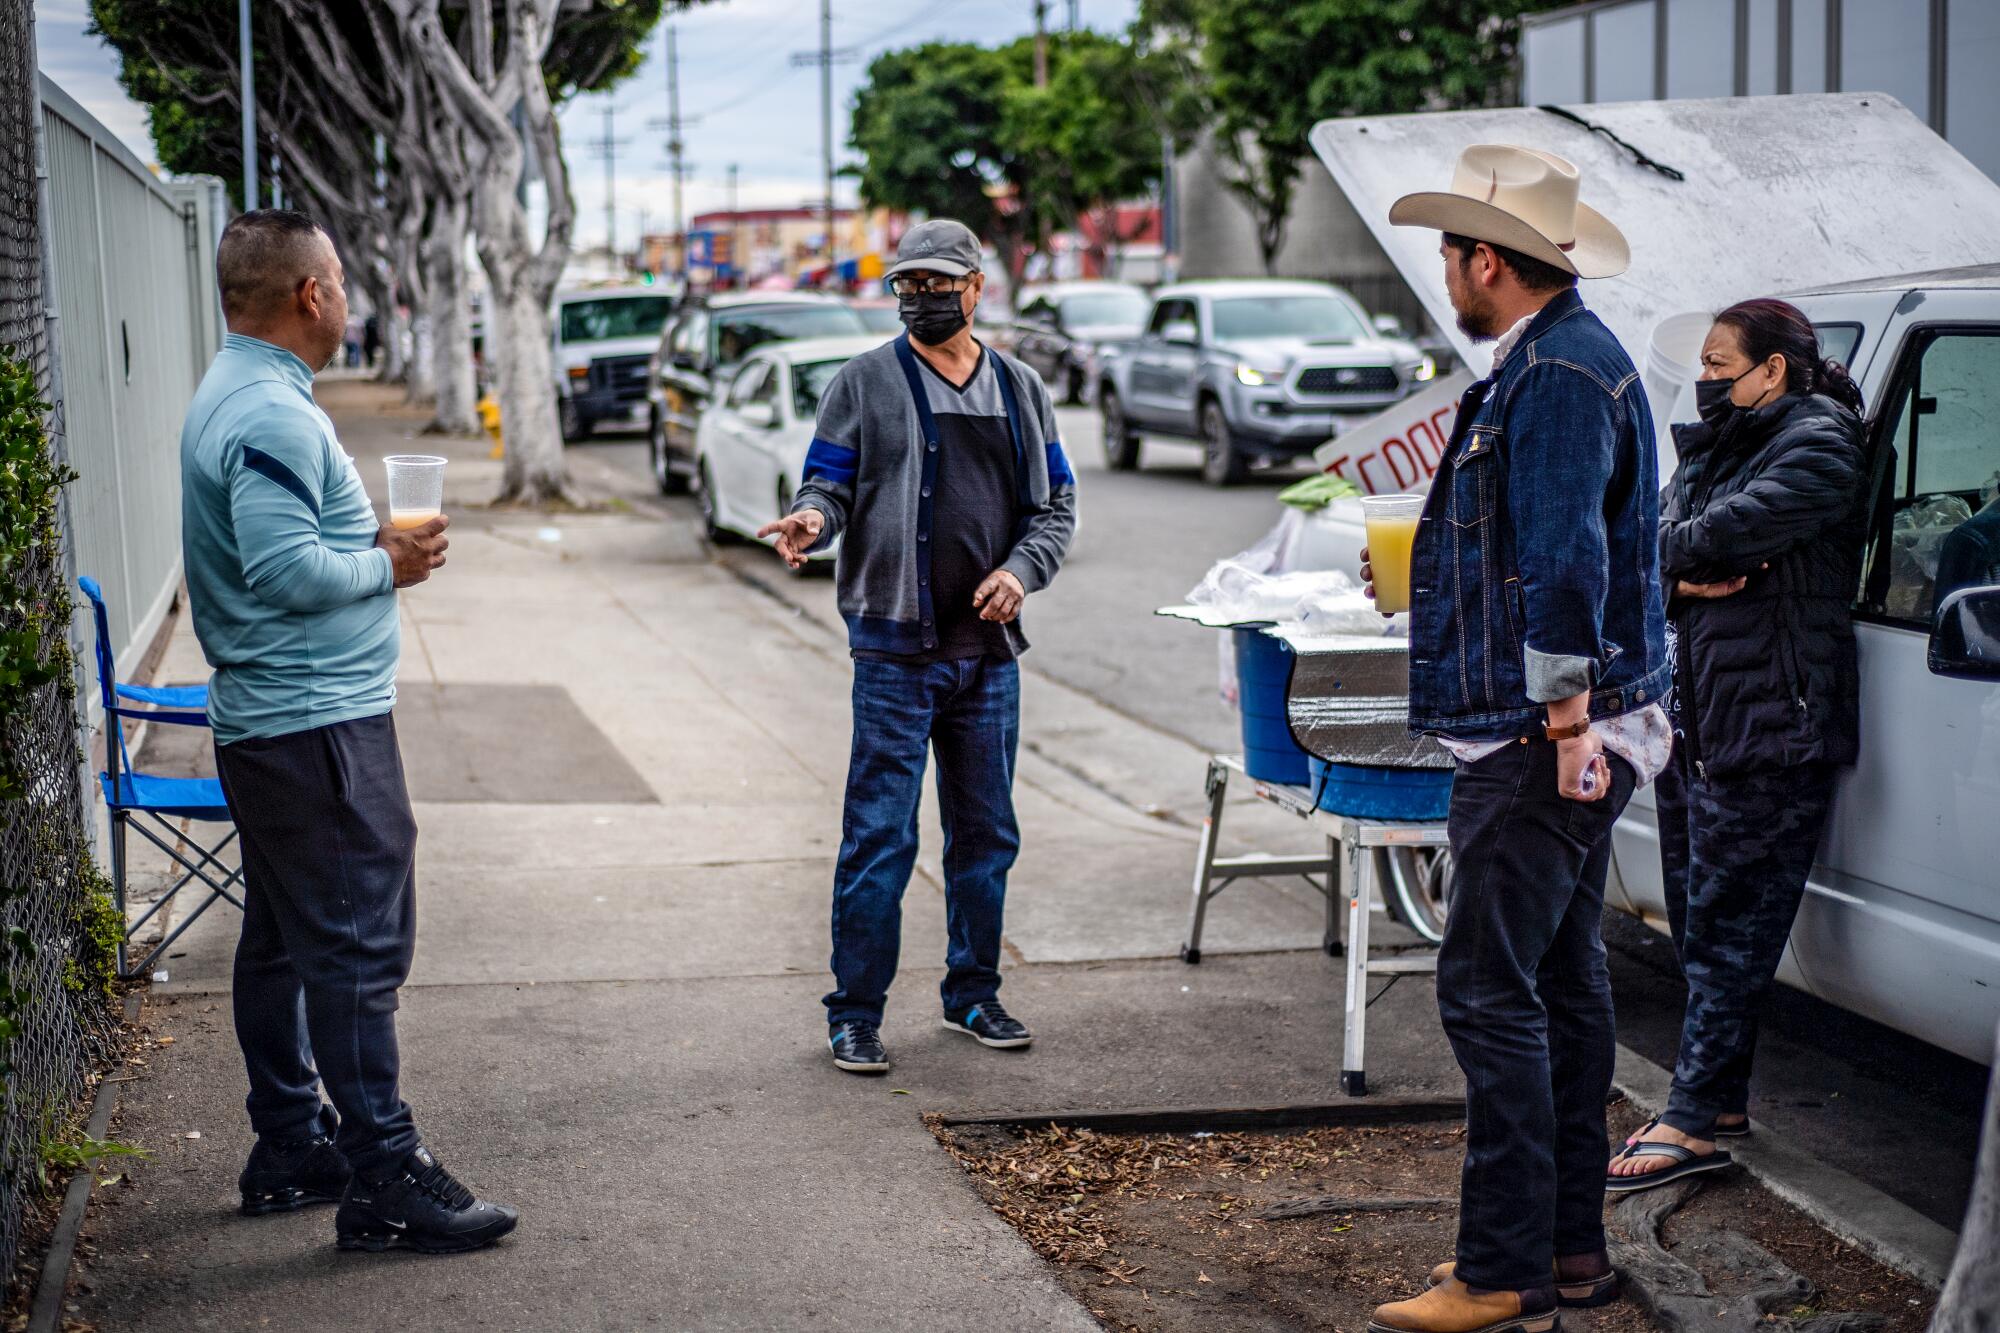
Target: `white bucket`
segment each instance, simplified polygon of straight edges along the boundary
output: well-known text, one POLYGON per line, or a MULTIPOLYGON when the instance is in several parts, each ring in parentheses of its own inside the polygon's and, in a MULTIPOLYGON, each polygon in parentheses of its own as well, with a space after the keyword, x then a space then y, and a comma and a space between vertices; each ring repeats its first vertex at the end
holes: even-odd
POLYGON ((1675 419, 1675 406, 1687 385, 1697 376, 1701 347, 1714 320, 1709 312, 1689 312, 1670 316, 1657 323, 1649 340, 1642 377, 1652 414, 1661 460, 1661 478, 1671 476, 1675 460, 1669 425, 1675 419))

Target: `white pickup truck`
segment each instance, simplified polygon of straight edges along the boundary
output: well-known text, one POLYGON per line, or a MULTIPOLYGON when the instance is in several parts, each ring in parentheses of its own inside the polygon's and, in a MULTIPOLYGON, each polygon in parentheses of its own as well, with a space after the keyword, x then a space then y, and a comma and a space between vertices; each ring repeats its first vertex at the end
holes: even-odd
MULTIPOLYGON (((1973 514, 2000 530, 2000 524, 2000 189, 1889 97, 1863 94, 1605 105, 1579 109, 1649 155, 1686 171, 1686 183, 1644 169, 1609 138, 1532 109, 1328 121, 1313 130, 1313 146, 1444 329, 1454 329, 1433 236, 1386 226, 1388 203, 1400 193, 1446 179, 1459 147, 1476 142, 1528 143, 1567 156, 1583 169, 1583 197, 1622 225, 1635 253, 1630 274, 1582 290, 1660 389, 1651 340, 1666 318, 1764 294, 1786 294, 1815 321, 1826 353, 1847 363, 1864 393, 1870 445, 1884 481, 1855 610, 1862 683, 1862 759, 1846 774, 1780 974, 1786 983, 1971 1059, 1989 1062, 2000 1013, 2000 587, 1935 588, 1941 539, 1973 514)), ((1651 790, 1641 792, 1615 830, 1611 903, 1665 930, 1665 907, 1651 790)), ((1355 560, 1362 539, 1358 508, 1332 516, 1340 559, 1355 560)), ((1654 403, 1657 422, 1693 418, 1686 386, 1654 403)), ((1490 351, 1458 338, 1473 374, 1490 364, 1490 351)), ((1662 429, 1662 480, 1675 462, 1662 429)))

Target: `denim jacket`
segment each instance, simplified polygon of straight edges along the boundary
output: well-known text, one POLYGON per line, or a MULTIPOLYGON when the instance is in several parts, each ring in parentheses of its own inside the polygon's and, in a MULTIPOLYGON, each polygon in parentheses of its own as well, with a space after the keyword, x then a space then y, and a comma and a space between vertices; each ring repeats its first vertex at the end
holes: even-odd
POLYGON ((1411 557, 1410 728, 1463 740, 1500 740, 1538 733, 1548 703, 1589 690, 1591 717, 1610 717, 1659 701, 1670 680, 1657 566, 1657 466, 1651 416, 1638 374, 1617 340, 1571 288, 1539 311, 1493 375, 1467 389, 1427 500, 1411 557))

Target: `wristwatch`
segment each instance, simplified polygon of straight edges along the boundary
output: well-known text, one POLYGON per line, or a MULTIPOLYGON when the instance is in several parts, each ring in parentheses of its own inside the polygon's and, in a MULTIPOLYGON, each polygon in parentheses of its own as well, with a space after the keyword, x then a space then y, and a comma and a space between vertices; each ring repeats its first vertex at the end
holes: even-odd
POLYGON ((1552 741, 1578 738, 1589 732, 1592 722, 1586 718, 1572 724, 1559 727, 1545 723, 1545 736, 1552 741))

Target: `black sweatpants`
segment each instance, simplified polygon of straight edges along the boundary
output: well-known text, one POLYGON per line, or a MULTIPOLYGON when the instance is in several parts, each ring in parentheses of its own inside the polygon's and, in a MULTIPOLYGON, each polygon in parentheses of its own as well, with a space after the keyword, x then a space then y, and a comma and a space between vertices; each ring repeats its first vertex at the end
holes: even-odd
POLYGON ((234 968, 234 1015, 250 1083, 247 1105, 253 1128, 262 1137, 297 1138, 331 1125, 318 1090, 322 1081, 338 1118, 336 1142, 358 1173, 369 1179, 387 1175, 420 1143, 410 1109, 400 1097, 395 1013, 413 959, 415 932, 414 875, 416 824, 411 810, 392 716, 385 714, 267 739, 249 739, 215 747, 219 773, 241 841, 246 879, 244 923, 234 968))

